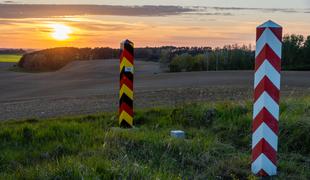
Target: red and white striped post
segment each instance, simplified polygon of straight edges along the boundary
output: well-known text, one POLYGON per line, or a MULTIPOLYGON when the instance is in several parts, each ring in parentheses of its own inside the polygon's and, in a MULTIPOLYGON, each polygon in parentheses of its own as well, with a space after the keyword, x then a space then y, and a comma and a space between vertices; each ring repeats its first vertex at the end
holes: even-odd
POLYGON ((271 21, 267 21, 267 22, 257 27, 256 50, 255 56, 256 58, 255 62, 254 99, 253 119, 252 132, 253 130, 252 139, 252 171, 255 175, 262 176, 272 176, 277 174, 277 164, 278 135, 279 127, 278 125, 279 117, 280 81, 282 45, 282 27, 271 21))

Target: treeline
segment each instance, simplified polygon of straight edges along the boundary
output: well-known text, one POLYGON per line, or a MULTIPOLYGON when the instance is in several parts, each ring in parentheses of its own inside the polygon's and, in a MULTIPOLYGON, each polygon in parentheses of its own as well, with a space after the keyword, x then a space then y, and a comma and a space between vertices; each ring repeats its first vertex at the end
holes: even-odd
MULTIPOLYGON (((54 71, 59 69, 63 67, 70 62, 80 60, 86 61, 91 60, 118 59, 119 57, 120 50, 106 47, 102 48, 85 48, 63 47, 55 48, 42 50, 24 54, 20 60, 18 66, 23 69, 29 71, 54 71)), ((165 47, 159 48, 151 48, 148 47, 144 48, 135 48, 135 58, 144 60, 149 61, 158 61, 160 57, 162 49, 166 49, 165 47)))
POLYGON ((26 53, 26 51, 22 49, 0 49, 0 54, 3 55, 3 54, 8 55, 6 54, 15 55, 22 55, 26 53))
POLYGON ((284 70, 310 70, 310 37, 309 35, 306 39, 304 36, 300 35, 292 35, 288 36, 285 36, 283 40, 283 60, 282 65, 284 70))
MULTIPOLYGON (((172 46, 156 47, 135 48, 135 58, 147 61, 153 61, 158 62, 168 71, 174 72, 185 71, 238 70, 253 70, 255 61, 255 52, 251 46, 228 45, 221 48, 217 48, 213 49, 209 47, 176 47, 172 46)), ((80 60, 111 59, 119 59, 119 49, 107 48, 68 48, 56 48, 43 50, 24 54, 19 63, 18 66, 27 70, 44 71, 50 71, 57 70, 64 66, 71 61, 80 60)), ((283 39, 283 46, 282 69, 285 70, 310 70, 310 35, 306 38, 301 35, 286 35, 283 39)))
MULTIPOLYGON (((161 63, 168 64, 170 72, 191 71, 220 70, 253 70, 255 63, 255 52, 250 45, 248 46, 243 46, 234 45, 230 46, 224 46, 223 48, 209 49, 204 49, 203 52, 195 51, 195 53, 188 51, 171 50, 166 52, 163 51, 160 61, 161 63)), ((310 35, 306 38, 301 35, 293 35, 284 35, 283 41, 282 70, 310 70, 310 35)))
POLYGON ((220 49, 219 48, 213 49, 209 49, 201 53, 194 54, 186 53, 178 54, 180 53, 174 53, 175 55, 170 59, 163 55, 161 61, 161 62, 165 62, 170 61, 169 68, 171 72, 190 71, 199 71, 230 70, 244 70, 253 68, 254 64, 253 57, 254 59, 254 51, 252 51, 250 46, 244 46, 240 47, 237 45, 230 45, 220 49))
MULTIPOLYGON (((120 49, 115 49, 107 47, 97 48, 85 48, 63 47, 55 48, 42 50, 24 54, 18 64, 19 67, 24 69, 28 71, 54 71, 59 69, 63 67, 70 62, 80 60, 84 61, 91 60, 117 59, 119 58, 120 49)), ((149 61, 158 61, 160 57, 162 49, 166 49, 165 47, 159 48, 151 48, 148 47, 144 48, 135 48, 135 58, 144 60, 149 61)))

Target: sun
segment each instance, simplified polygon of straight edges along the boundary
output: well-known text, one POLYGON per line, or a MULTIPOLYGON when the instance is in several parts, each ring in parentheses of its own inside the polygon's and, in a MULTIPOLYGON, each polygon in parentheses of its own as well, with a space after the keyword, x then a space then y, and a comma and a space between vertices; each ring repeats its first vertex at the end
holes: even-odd
POLYGON ((61 41, 68 40, 70 37, 70 33, 71 35, 72 31, 71 27, 63 24, 51 24, 50 26, 53 30, 51 36, 56 40, 61 41))

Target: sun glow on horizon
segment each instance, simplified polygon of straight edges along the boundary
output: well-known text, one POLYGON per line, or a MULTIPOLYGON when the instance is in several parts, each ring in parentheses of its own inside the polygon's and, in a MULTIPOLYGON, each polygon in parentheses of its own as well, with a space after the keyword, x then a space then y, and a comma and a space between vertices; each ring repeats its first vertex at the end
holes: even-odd
POLYGON ((70 34, 73 32, 71 27, 63 24, 52 24, 49 26, 53 29, 52 32, 51 36, 56 40, 60 41, 64 41, 69 39, 70 38, 70 34))

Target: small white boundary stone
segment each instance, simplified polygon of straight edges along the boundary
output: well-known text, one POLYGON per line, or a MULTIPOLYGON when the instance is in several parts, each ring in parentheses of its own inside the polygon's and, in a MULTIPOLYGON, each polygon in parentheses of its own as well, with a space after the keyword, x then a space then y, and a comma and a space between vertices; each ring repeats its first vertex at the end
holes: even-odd
POLYGON ((186 138, 185 137, 185 132, 181 130, 174 130, 170 131, 171 138, 172 137, 182 139, 186 138))

